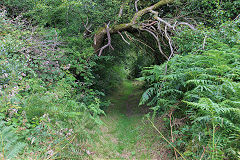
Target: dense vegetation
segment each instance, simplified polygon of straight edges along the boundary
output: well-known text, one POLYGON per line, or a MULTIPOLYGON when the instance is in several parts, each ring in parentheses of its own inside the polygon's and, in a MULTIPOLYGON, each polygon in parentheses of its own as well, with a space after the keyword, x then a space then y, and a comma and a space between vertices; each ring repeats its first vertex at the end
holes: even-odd
MULTIPOLYGON (((198 52, 192 50, 183 55, 177 55, 169 61, 159 66, 155 66, 147 68, 143 71, 143 78, 150 86, 142 97, 141 103, 148 103, 152 108, 154 115, 173 114, 174 120, 172 122, 175 130, 174 135, 177 146, 187 148, 185 154, 194 159, 199 158, 205 148, 209 148, 203 157, 212 155, 212 159, 220 159, 224 157, 237 157, 239 148, 239 142, 240 128, 239 124, 240 108, 239 104, 240 96, 239 71, 240 57, 239 20, 237 21, 224 24, 220 26, 221 34, 216 34, 216 31, 211 31, 207 36, 205 49, 202 49, 202 43, 192 40, 196 48, 201 48, 198 52), (220 38, 222 33, 228 35, 227 39, 220 38), (167 65, 167 73, 164 72, 167 65), (233 32, 232 37, 229 32, 233 32), (183 135, 189 135, 184 138, 183 135)), ((189 37, 192 35, 191 31, 186 31, 181 38, 182 42, 185 37, 189 37)), ((203 40, 205 38, 200 35, 206 35, 201 32, 192 36, 197 36, 203 40)))
POLYGON ((95 142, 100 133, 99 126, 103 124, 101 120, 111 103, 107 97, 113 93, 127 79, 144 81, 143 89, 145 89, 139 106, 146 104, 150 107, 149 115, 154 123, 159 116, 164 121, 167 131, 165 136, 171 140, 172 155, 176 158, 191 159, 238 159, 240 155, 240 33, 240 0, 206 0, 202 1, 190 0, 153 0, 149 1, 127 0, 43 0, 2 0, 0 4, 0 148, 0 158, 5 159, 63 159, 82 159, 91 158, 88 148, 91 142, 95 142))

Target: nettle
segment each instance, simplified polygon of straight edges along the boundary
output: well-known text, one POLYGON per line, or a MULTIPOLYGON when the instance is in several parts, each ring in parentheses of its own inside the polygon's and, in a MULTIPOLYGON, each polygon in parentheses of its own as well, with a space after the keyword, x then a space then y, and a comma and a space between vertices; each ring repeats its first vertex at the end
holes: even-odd
MULTIPOLYGON (((205 41, 207 48, 204 52, 203 48, 199 54, 188 54, 183 56, 177 55, 168 62, 159 66, 157 65, 147 68, 143 72, 144 75, 141 79, 146 81, 150 86, 142 96, 141 104, 148 104, 153 111, 153 116, 167 114, 175 110, 174 117, 185 122, 185 125, 180 126, 175 126, 175 136, 183 135, 175 142, 182 150, 185 146, 185 155, 190 157, 196 159, 202 156, 206 157, 211 156, 212 159, 215 159, 227 157, 236 158, 239 156, 238 149, 240 147, 238 143, 240 131, 240 83, 240 49, 239 40, 234 39, 230 44, 226 44, 209 37, 205 41)), ((231 33, 226 39, 233 37, 231 33)), ((236 32, 240 28, 235 28, 236 32)))

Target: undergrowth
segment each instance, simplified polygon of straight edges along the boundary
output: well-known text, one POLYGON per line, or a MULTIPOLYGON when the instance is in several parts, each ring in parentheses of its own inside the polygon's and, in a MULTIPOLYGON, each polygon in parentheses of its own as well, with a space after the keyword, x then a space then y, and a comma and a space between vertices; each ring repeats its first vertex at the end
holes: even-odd
POLYGON ((1 118, 0 121, 0 137, 1 141, 0 150, 0 158, 11 159, 15 158, 24 159, 32 158, 37 159, 51 159, 68 157, 83 158, 88 156, 85 150, 85 143, 95 135, 90 131, 96 128, 101 122, 98 116, 105 113, 100 108, 100 101, 95 92, 76 79, 75 75, 70 72, 71 66, 69 61, 63 53, 63 46, 57 30, 40 28, 27 25, 27 21, 21 18, 21 16, 12 19, 6 16, 6 11, 1 8, 0 15, 0 109, 1 118))
MULTIPOLYGON (((240 48, 238 35, 240 30, 238 26, 240 20, 224 24, 220 30, 225 33, 231 32, 235 33, 225 35, 225 39, 222 39, 213 33, 218 31, 211 32, 212 34, 205 37, 205 50, 203 46, 200 52, 196 53, 195 46, 190 54, 182 55, 177 55, 168 62, 161 65, 157 65, 146 68, 143 72, 144 76, 140 79, 146 81, 149 85, 149 87, 142 96, 141 103, 150 106, 153 111, 153 117, 161 115, 173 115, 172 120, 166 120, 166 126, 170 126, 175 130, 171 135, 174 139, 174 144, 187 158, 194 159, 204 158, 217 159, 221 159, 228 158, 235 159, 239 158, 239 143, 240 128, 239 124, 240 112, 240 85, 239 81, 240 73, 240 48), (232 26, 227 28, 224 26, 232 26), (228 41, 230 38, 232 41, 228 41)), ((194 41, 190 41, 195 44, 196 48, 200 48, 204 44, 194 41)), ((191 31, 188 34, 193 36, 191 31)), ((185 37, 188 33, 183 33, 185 37)), ((189 46, 189 43, 184 47, 189 46)))

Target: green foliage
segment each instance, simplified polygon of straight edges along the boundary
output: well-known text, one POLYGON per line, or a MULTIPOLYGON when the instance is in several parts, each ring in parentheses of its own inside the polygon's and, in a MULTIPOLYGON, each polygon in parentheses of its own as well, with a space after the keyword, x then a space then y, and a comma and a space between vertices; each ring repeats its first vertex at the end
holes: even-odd
MULTIPOLYGON (((102 1, 84 0, 78 1, 80 0, 25 0, 21 2, 14 0, 3 1, 2 4, 6 5, 8 10, 11 15, 17 15, 22 11, 24 16, 34 21, 32 22, 45 27, 52 27, 52 34, 55 34, 56 29, 57 35, 65 42, 65 47, 61 47, 64 51, 64 53, 54 53, 55 56, 48 56, 48 59, 57 59, 66 66, 71 65, 70 71, 79 82, 84 85, 78 86, 80 90, 86 90, 85 92, 90 95, 93 93, 87 88, 92 88, 102 91, 100 92, 96 92, 96 96, 102 97, 102 92, 108 93, 111 88, 116 86, 116 81, 121 81, 117 74, 114 74, 116 66, 122 69, 122 64, 117 62, 126 60, 123 56, 123 46, 127 45, 118 42, 114 47, 115 49, 114 54, 110 54, 111 56, 100 59, 94 57, 94 51, 92 47, 92 41, 90 38, 98 28, 104 26, 104 23, 110 22, 111 26, 116 22, 122 23, 127 22, 131 19, 135 11, 134 0, 123 1, 109 0, 102 1), (86 35, 86 27, 83 26, 87 24, 92 27, 90 29, 92 34, 86 35), (124 6, 122 17, 118 18, 119 11, 121 6, 124 6), (105 84, 109 82, 109 86, 105 84)), ((211 1, 207 0, 199 2, 194 0, 190 0, 188 1, 176 1, 174 5, 168 6, 167 13, 160 11, 160 16, 175 17, 179 21, 177 18, 180 15, 185 15, 190 13, 194 15, 200 13, 198 12, 204 13, 199 19, 207 17, 213 18, 217 21, 220 19, 228 20, 229 17, 237 17, 238 1, 231 2, 227 1, 211 1), (219 16, 219 11, 224 12, 223 16, 219 16)), ((130 77, 135 76, 139 76, 139 70, 146 65, 141 59, 141 55, 139 55, 134 65, 131 67, 124 65, 123 69, 127 68, 134 71, 130 73, 130 77)), ((157 0, 138 2, 138 8, 141 9, 153 4, 157 2, 157 0)), ((89 97, 83 100, 86 101, 93 101, 94 98, 89 97)), ((54 72, 59 74, 59 70, 54 70, 54 72)), ((48 78, 51 74, 43 75, 48 78)), ((49 37, 53 37, 53 35, 49 35, 49 37)), ((115 42, 120 38, 116 38, 115 42)))
POLYGON ((173 5, 172 8, 175 9, 176 13, 176 18, 182 17, 178 15, 181 15, 189 17, 190 14, 197 21, 203 23, 208 26, 214 27, 218 27, 219 26, 230 19, 233 20, 239 15, 239 12, 238 12, 240 4, 239 0, 231 0, 233 1, 225 0, 204 0, 200 1, 194 0, 177 0, 175 1, 176 5, 173 5))
MULTIPOLYGON (((13 131, 17 130, 20 138, 25 141, 29 140, 26 150, 21 158, 29 158, 31 152, 40 153, 35 158, 42 159, 54 157, 60 157, 64 154, 71 156, 76 156, 80 151, 83 157, 83 147, 73 153, 72 148, 76 149, 78 145, 91 138, 92 134, 88 132, 102 123, 98 116, 105 113, 100 108, 101 103, 96 93, 92 89, 88 88, 90 81, 89 76, 91 76, 90 72, 82 69, 87 66, 82 66, 81 74, 88 73, 83 75, 85 84, 80 82, 73 73, 70 72, 71 66, 63 51, 60 47, 61 43, 56 30, 49 29, 49 30, 38 28, 29 28, 22 23, 26 22, 17 18, 14 20, 8 18, 4 10, 0 15, 0 20, 1 28, 0 32, 1 36, 0 41, 0 112, 3 117, 0 122, 4 124, 1 129, 3 137, 1 156, 8 158, 18 156, 19 151, 24 147, 19 138, 15 135, 13 131), (67 127, 69 131, 61 135, 56 134, 67 127), (65 148, 67 152, 58 152, 65 148), (5 141, 11 137, 13 141, 5 141), (66 134, 70 134, 71 130, 71 136, 65 137, 66 134), (20 32, 19 28, 23 29, 20 32)), ((66 52, 71 52, 67 49, 66 52)))
POLYGON ((3 159, 12 159, 18 157, 19 155, 23 150, 26 145, 25 143, 21 142, 19 137, 16 133, 16 128, 15 130, 13 126, 8 126, 7 127, 6 122, 3 121, 4 115, 2 114, 0 114, 0 141, 1 139, 0 148, 1 152, 0 153, 0 158, 3 159))
POLYGON ((118 12, 122 2, 115 0, 114 1, 110 0, 104 1, 103 4, 98 4, 102 2, 91 0, 44 0, 45 1, 39 0, 25 0, 21 3, 15 0, 9 0, 2 3, 7 6, 12 10, 16 12, 18 10, 20 11, 25 10, 24 15, 28 17, 45 26, 57 27, 62 29, 61 31, 65 33, 72 34, 78 34, 79 29, 82 33, 85 29, 82 23, 86 23, 88 18, 89 23, 91 22, 94 28, 108 21, 114 22, 117 18, 118 12))
POLYGON ((203 50, 216 49, 220 47, 224 47, 222 45, 228 47, 228 45, 232 47, 239 44, 240 42, 240 27, 239 29, 240 24, 240 20, 239 19, 234 21, 229 21, 220 25, 218 30, 209 27, 199 26, 198 30, 195 31, 191 30, 185 30, 181 32, 177 32, 175 38, 174 36, 174 40, 177 46, 178 46, 178 50, 179 54, 187 54, 191 53, 193 54, 198 53, 202 53, 203 50), (218 42, 223 42, 221 43, 218 42))
MULTIPOLYGON (((31 134, 27 137, 27 141, 29 146, 22 157, 20 158, 25 159, 31 157, 35 159, 46 159, 65 158, 70 157, 76 159, 80 159, 78 158, 84 159, 88 156, 85 151, 85 142, 86 138, 91 139, 92 137, 86 128, 84 127, 89 126, 94 124, 88 116, 88 112, 82 113, 71 112, 69 117, 72 117, 71 120, 69 118, 67 123, 63 121, 56 119, 50 119, 49 115, 46 114, 39 118, 39 122, 36 127, 31 130, 31 134), (76 116, 79 116, 81 113, 81 118, 77 118, 76 116)), ((92 127, 87 129, 92 130, 92 127)))
MULTIPOLYGON (((135 51, 133 45, 127 48, 119 37, 111 36, 117 44, 113 42, 114 51, 97 58, 92 47, 93 42, 92 37, 95 32, 106 23, 111 22, 110 24, 129 22, 135 12, 134 0, 123 1, 115 0, 107 0, 103 1, 91 0, 5 0, 0 2, 1 11, 0 16, 0 112, 4 114, 4 123, 22 131, 18 134, 25 140, 31 136, 31 141, 28 146, 29 152, 33 151, 42 153, 35 157, 41 159, 62 158, 66 156, 75 157, 79 155, 84 156, 82 148, 75 152, 81 142, 92 137, 89 131, 101 123, 98 116, 104 112, 100 108, 108 105, 100 100, 105 94, 110 92, 126 78, 134 78, 140 76, 139 72, 143 67, 153 63, 151 56, 147 61, 140 43, 141 51, 135 51), (72 129, 75 134, 69 137, 63 137, 72 129), (69 128, 63 135, 58 134, 62 128, 69 128), (122 17, 118 16, 120 8, 124 4, 122 17), (66 152, 59 152, 67 147, 66 152), (89 31, 85 30, 90 26, 89 31), (40 133, 40 129, 45 131, 40 133)), ((180 53, 187 56, 176 56, 171 61, 160 66, 149 67, 144 73, 144 79, 152 86, 143 94, 142 103, 148 102, 156 115, 160 113, 159 111, 166 112, 173 106, 181 113, 179 117, 188 115, 193 123, 190 128, 182 128, 182 134, 192 133, 191 139, 197 141, 196 146, 189 143, 185 145, 192 157, 196 156, 195 151, 202 145, 211 147, 213 159, 220 155, 229 156, 237 156, 236 150, 239 146, 233 141, 239 139, 238 121, 239 83, 239 20, 227 23, 221 23, 237 17, 239 8, 239 1, 218 0, 214 1, 206 0, 202 1, 189 0, 185 1, 176 1, 172 4, 159 9, 159 17, 167 17, 179 21, 183 19, 191 21, 189 15, 195 16, 196 22, 202 22, 213 28, 202 27, 195 32, 187 30, 178 34, 174 39, 180 53), (215 136, 220 137, 218 143, 214 139, 208 142, 205 132, 215 136), (202 144, 197 139, 196 130, 201 133, 200 137, 204 140, 202 144), (222 138, 228 134, 232 134, 231 138, 222 138), (212 126, 205 128, 205 124, 212 126), (225 148, 230 149, 222 153, 225 148), (164 73, 167 65, 167 74, 164 73), (228 126, 229 130, 224 130, 228 126)), ((142 9, 159 1, 158 0, 138 1, 138 8, 142 9)), ((150 43, 156 43, 146 36, 150 43)), ((24 159, 30 155, 23 155, 24 159)))
MULTIPOLYGON (((178 117, 190 119, 187 123, 191 127, 186 130, 186 126, 181 129, 181 134, 190 136, 179 142, 181 147, 185 146, 189 152, 193 153, 200 150, 202 145, 208 147, 212 150, 204 156, 211 155, 212 159, 216 159, 226 157, 233 157, 237 158, 239 145, 237 142, 239 138, 240 130, 239 122, 240 114, 240 88, 239 79, 240 75, 239 71, 240 63, 240 48, 238 36, 239 26, 239 21, 223 24, 222 26, 233 25, 228 28, 222 28, 222 32, 235 31, 235 36, 231 34, 223 39, 218 38, 218 34, 211 38, 217 31, 212 31, 206 40, 206 51, 202 50, 199 54, 187 54, 183 56, 177 55, 168 62, 159 66, 154 66, 147 68, 143 71, 144 77, 140 78, 145 81, 151 86, 145 92, 142 97, 141 104, 147 103, 153 111, 154 115, 157 115, 170 112, 174 108, 178 113, 178 117), (228 39, 233 39, 230 43, 223 43, 228 39), (188 142, 189 140, 194 141, 194 145, 188 142)), ((196 52, 195 47, 187 52, 196 52)), ((198 41, 192 41, 192 43, 198 44, 198 41)), ((184 47, 189 48, 189 42, 184 47)), ((192 158, 197 155, 192 154, 192 158)), ((197 34, 196 37, 202 34, 197 34)))

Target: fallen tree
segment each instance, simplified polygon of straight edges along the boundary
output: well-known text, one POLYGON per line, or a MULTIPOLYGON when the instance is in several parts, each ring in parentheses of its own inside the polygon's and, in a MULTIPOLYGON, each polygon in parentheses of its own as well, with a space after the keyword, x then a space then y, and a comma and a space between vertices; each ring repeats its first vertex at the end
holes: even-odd
MULTIPOLYGON (((132 33, 141 32, 146 32, 153 36, 156 42, 157 46, 158 49, 160 53, 165 59, 165 60, 169 60, 174 54, 174 50, 170 34, 171 34, 173 30, 175 30, 177 26, 182 25, 186 25, 192 29, 194 29, 195 28, 191 25, 185 22, 181 22, 170 20, 167 21, 160 17, 159 18, 159 14, 156 10, 163 6, 174 2, 174 0, 162 0, 154 4, 143 9, 138 11, 138 7, 137 4, 139 0, 135 0, 135 6, 136 12, 129 23, 116 24, 116 23, 110 26, 110 22, 103 27, 98 29, 98 30, 94 36, 94 42, 93 46, 95 50, 98 54, 98 56, 101 56, 104 49, 108 47, 113 48, 111 44, 111 35, 114 34, 120 34, 120 35, 125 42, 128 43, 125 39, 121 32, 125 32, 127 38, 131 41, 131 37, 130 39, 126 32, 132 33), (170 53, 164 53, 162 49, 162 43, 164 43, 167 42, 170 50, 170 53), (142 21, 142 17, 147 14, 149 14, 148 19, 142 21), (106 37, 107 39, 107 44, 103 45, 105 41, 106 37)), ((123 11, 123 6, 121 6, 118 17, 120 17, 123 11)))

